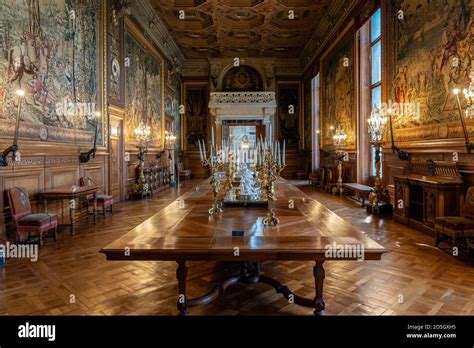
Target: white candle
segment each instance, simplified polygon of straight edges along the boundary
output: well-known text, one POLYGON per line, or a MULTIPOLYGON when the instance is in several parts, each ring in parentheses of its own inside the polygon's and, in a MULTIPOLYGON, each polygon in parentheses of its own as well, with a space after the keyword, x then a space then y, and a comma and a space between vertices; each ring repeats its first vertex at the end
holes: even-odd
POLYGON ((199 147, 200 157, 201 161, 203 161, 203 157, 202 148, 201 142, 202 141, 198 140, 199 147))
POLYGON ((269 128, 269 143, 272 144, 272 126, 270 123, 269 128))
POLYGON ((260 143, 257 143, 257 165, 261 164, 260 163, 260 143))
POLYGON ((215 143, 214 128, 213 126, 212 128, 212 145, 216 144, 215 143))
POLYGON ((204 139, 202 140, 203 146, 203 150, 204 160, 208 159, 207 158, 206 144, 204 139))
POLYGON ((277 145, 277 152, 278 164, 281 165, 281 159, 280 144, 278 140, 277 145))
POLYGON ((286 162, 286 141, 284 138, 283 145, 283 163, 285 166, 286 162))

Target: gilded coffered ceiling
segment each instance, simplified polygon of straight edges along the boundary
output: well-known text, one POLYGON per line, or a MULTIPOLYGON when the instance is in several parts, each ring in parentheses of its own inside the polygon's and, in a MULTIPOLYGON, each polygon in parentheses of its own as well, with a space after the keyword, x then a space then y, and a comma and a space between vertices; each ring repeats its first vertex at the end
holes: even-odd
POLYGON ((258 57, 299 58, 306 46, 311 42, 322 42, 334 26, 334 16, 342 15, 352 1, 342 0, 150 0, 151 4, 173 38, 177 42, 186 58, 239 57, 258 57))

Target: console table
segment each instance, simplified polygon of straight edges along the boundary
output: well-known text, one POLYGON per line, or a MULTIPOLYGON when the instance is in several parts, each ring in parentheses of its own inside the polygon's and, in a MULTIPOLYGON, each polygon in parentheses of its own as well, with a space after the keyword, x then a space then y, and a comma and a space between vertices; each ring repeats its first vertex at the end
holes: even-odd
POLYGON ((395 190, 394 219, 398 221, 421 229, 434 235, 435 218, 443 216, 458 216, 460 212, 460 208, 464 201, 464 183, 456 163, 454 162, 438 162, 427 160, 429 161, 416 161, 410 162, 408 175, 394 177, 395 190))
POLYGON ((69 200, 69 213, 70 211, 69 219, 65 218, 63 209, 61 209, 61 220, 62 222, 57 225, 64 226, 69 226, 73 235, 75 231, 75 224, 77 220, 76 213, 75 201, 86 197, 93 194, 94 200, 94 207, 93 218, 94 224, 96 224, 97 206, 97 201, 96 197, 100 186, 81 186, 61 187, 43 191, 38 195, 43 204, 44 212, 47 213, 47 206, 49 201, 60 201, 69 200))

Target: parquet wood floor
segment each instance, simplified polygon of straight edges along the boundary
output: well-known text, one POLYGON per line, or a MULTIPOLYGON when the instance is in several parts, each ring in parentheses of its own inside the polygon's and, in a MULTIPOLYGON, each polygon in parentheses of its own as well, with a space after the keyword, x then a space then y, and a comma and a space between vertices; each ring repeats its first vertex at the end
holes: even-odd
MULTIPOLYGON (((67 230, 60 234, 58 242, 47 239, 37 262, 21 259, 7 259, 4 267, 0 269, 0 315, 176 315, 177 282, 175 278, 176 264, 172 262, 109 262, 98 250, 124 234, 194 186, 198 181, 184 183, 179 191, 170 189, 149 200, 120 203, 114 206, 114 215, 98 219, 97 225, 85 222, 78 226, 74 237, 67 230)), ((297 182, 302 190, 366 233, 390 251, 380 261, 350 262, 326 262, 325 298, 327 315, 474 315, 474 262, 472 258, 454 257, 433 247, 432 237, 388 219, 381 219, 367 215, 358 204, 347 199, 315 191, 303 182, 297 182)), ((291 304, 267 285, 237 285, 227 289, 226 294, 213 303, 193 308, 192 315, 252 315, 256 314, 311 315, 313 310, 291 304)), ((262 268, 263 272, 280 280, 301 296, 312 297, 314 292, 312 262, 264 262, 262 268)), ((237 269, 234 265, 208 262, 189 262, 188 296, 193 297, 207 293, 214 280, 225 278, 237 269)))

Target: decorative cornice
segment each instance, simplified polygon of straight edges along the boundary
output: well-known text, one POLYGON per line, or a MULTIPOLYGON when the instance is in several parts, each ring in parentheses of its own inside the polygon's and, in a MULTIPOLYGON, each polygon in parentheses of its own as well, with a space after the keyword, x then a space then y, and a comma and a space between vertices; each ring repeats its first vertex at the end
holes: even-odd
POLYGON ((299 59, 304 72, 314 60, 321 55, 323 50, 329 42, 330 43, 337 35, 337 34, 352 11, 355 9, 359 2, 358 0, 349 0, 345 1, 337 1, 333 2, 327 13, 325 20, 320 22, 313 35, 303 50, 299 59), (320 38, 321 33, 327 33, 324 38, 320 38), (338 18, 337 22, 333 18, 338 18), (337 14, 342 13, 342 16, 337 14), (329 30, 328 28, 333 28, 329 30))
POLYGON ((218 104, 268 104, 267 107, 275 107, 276 105, 275 92, 215 92, 210 94, 210 98, 209 107, 218 107, 218 104))
POLYGON ((147 36, 149 36, 160 49, 167 59, 169 61, 174 65, 178 67, 183 65, 185 58, 180 49, 159 17, 157 13, 148 0, 139 0, 133 2, 131 13, 133 18, 135 19, 146 32, 147 36))

